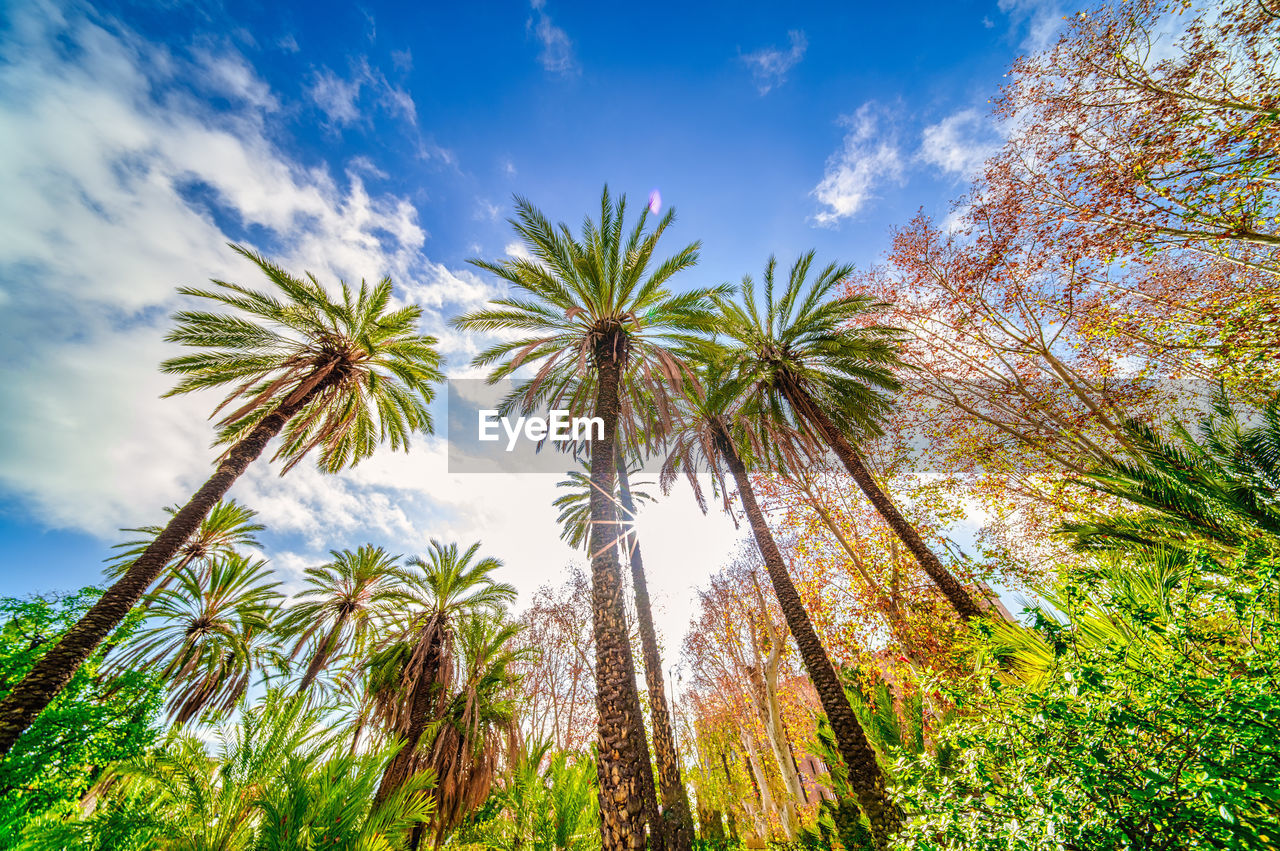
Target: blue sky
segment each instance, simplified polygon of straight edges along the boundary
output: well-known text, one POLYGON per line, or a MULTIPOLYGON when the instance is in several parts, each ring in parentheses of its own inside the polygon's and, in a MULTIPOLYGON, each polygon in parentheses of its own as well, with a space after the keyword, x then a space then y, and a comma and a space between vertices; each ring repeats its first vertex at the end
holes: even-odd
MULTIPOLYGON (((440 334, 451 374, 462 374, 478 343, 446 328, 445 320, 501 291, 464 262, 512 251, 507 217, 513 192, 574 225, 596 206, 604 182, 641 204, 655 187, 679 213, 670 248, 701 238, 703 260, 686 283, 715 283, 758 272, 771 251, 785 261, 814 246, 823 258, 870 264, 886 248, 891 230, 921 208, 942 217, 999 135, 988 105, 1013 57, 1049 38, 1060 14, 1052 3, 1033 0, 920 4, 597 4, 560 2, 456 4, 149 4, 19 2, 0 12, 0 322, 0 408, 0 595, 67 589, 95 580, 116 528, 158 522, 161 506, 183 500, 209 470, 209 398, 158 399, 168 385, 154 366, 174 352, 161 341, 178 286, 217 276, 252 283, 250 271, 224 245, 242 241, 323 279, 393 276, 401 298, 423 304, 428 328, 440 334)), ((445 476, 441 440, 428 437, 409 456, 385 454, 340 478, 299 469, 283 480, 262 464, 232 491, 267 522, 266 551, 287 581, 333 548, 375 541, 407 554, 432 537, 485 541, 523 592, 556 578, 574 555, 556 540, 547 478, 524 476, 495 494, 490 478, 445 476)), ((715 568, 738 534, 723 517, 698 518, 687 494, 678 493, 649 511, 651 568, 669 644, 688 620, 690 589, 715 568)))

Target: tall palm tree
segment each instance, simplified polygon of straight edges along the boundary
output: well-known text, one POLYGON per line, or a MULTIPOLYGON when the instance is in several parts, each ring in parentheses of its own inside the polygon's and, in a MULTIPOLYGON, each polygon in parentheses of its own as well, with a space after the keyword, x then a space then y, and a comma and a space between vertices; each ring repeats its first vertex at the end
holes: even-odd
POLYGON ((354 550, 331 550, 332 561, 324 565, 305 570, 307 587, 297 595, 279 626, 282 635, 296 636, 291 658, 296 658, 306 647, 311 646, 311 657, 298 687, 298 694, 305 693, 319 674, 347 646, 362 644, 370 635, 371 628, 379 617, 388 613, 390 606, 406 597, 401 587, 403 573, 398 563, 400 556, 390 554, 381 548, 368 544, 354 550))
POLYGON ((124 648, 115 666, 123 669, 145 667, 158 670, 170 689, 168 708, 173 723, 181 727, 209 707, 225 712, 240 702, 266 652, 260 637, 271 636, 274 618, 283 598, 265 561, 233 555, 211 561, 206 572, 189 564, 176 572, 174 585, 155 594, 144 625, 124 648))
POLYGON ((318 466, 333 473, 368 457, 385 440, 393 449, 406 448, 412 431, 431 432, 432 422, 427 407, 442 376, 435 338, 416 333, 421 310, 417 305, 391 309, 392 284, 388 278, 354 289, 343 283, 337 300, 311 275, 298 279, 255 253, 233 247, 263 272, 276 292, 260 292, 238 284, 214 281, 216 289, 179 288, 182 294, 210 300, 233 312, 182 311, 175 315, 176 327, 165 339, 197 350, 163 362, 164 372, 183 376, 169 396, 207 388, 231 388, 214 415, 239 402, 240 406, 219 420, 218 444, 226 446, 214 472, 130 566, 125 573, 0 702, 0 755, 6 752, 91 653, 147 591, 229 488, 274 437, 284 435, 274 458, 283 460, 285 473, 318 448, 318 466))
POLYGON ((710 473, 714 487, 722 494, 725 508, 729 510, 729 494, 724 475, 726 468, 731 476, 788 627, 798 647, 803 664, 833 727, 857 800, 870 822, 877 848, 887 848, 889 839, 901 826, 901 815, 887 794, 882 770, 789 574, 782 555, 755 496, 746 463, 752 458, 765 456, 770 446, 782 441, 803 442, 803 435, 787 433, 789 425, 761 407, 767 400, 753 394, 743 397, 750 383, 711 361, 700 372, 700 381, 688 385, 680 428, 673 432, 671 451, 663 467, 662 482, 667 488, 681 472, 687 477, 702 508, 706 507, 698 474, 710 473))
MULTIPOLYGON (((652 502, 653 497, 643 490, 633 490, 623 448, 624 438, 615 443, 618 488, 614 498, 621 518, 615 538, 630 566, 653 731, 654 748, 658 755, 658 775, 662 796, 664 821, 660 825, 672 851, 688 851, 692 846, 692 817, 675 747, 662 676, 663 669, 657 642, 647 584, 635 521, 638 501, 652 502)), ((556 499, 554 504, 560 511, 561 537, 573 546, 587 546, 590 534, 589 502, 592 491, 590 478, 572 470, 568 479, 557 486, 573 489, 556 499)), ((641 778, 642 792, 648 797, 651 785, 641 778)), ((647 761, 647 740, 643 745, 647 761)), ((655 813, 657 806, 646 803, 655 813)))
MULTIPOLYGON (((377 793, 378 800, 385 800, 427 764, 423 738, 429 727, 444 716, 455 671, 455 624, 467 612, 499 611, 517 597, 513 586, 493 581, 490 575, 502 565, 495 557, 476 558, 481 544, 475 543, 463 552, 456 544, 445 545, 433 539, 426 559, 412 558, 408 564, 418 570, 407 592, 414 597, 408 616, 379 648, 370 663, 370 690, 373 694, 374 711, 382 726, 403 743, 401 748, 387 766, 377 793)), ((443 785, 451 780, 441 777, 438 781, 443 785)))
POLYGON ((551 384, 563 384, 567 375, 590 376, 595 395, 591 414, 603 421, 603 435, 591 443, 591 550, 594 636, 597 657, 598 761, 602 840, 604 850, 637 849, 645 845, 642 785, 641 734, 634 663, 627 634, 620 571, 615 544, 618 514, 613 498, 616 476, 614 452, 620 406, 620 384, 629 367, 637 370, 659 400, 667 398, 667 383, 679 387, 685 368, 670 350, 710 327, 709 298, 724 289, 695 289, 674 295, 665 288, 673 276, 697 263, 699 244, 694 242, 650 269, 660 237, 675 218, 670 209, 649 232, 647 211, 624 233, 625 197, 612 201, 607 186, 602 194, 599 222, 586 221, 578 240, 566 225, 555 226, 526 199, 516 198, 516 218, 510 221, 532 257, 474 263, 509 283, 516 293, 454 321, 459 328, 483 332, 518 332, 516 339, 496 344, 474 358, 477 366, 492 366, 491 382, 509 377, 524 364, 539 365, 538 374, 551 384))
POLYGON ((894 330, 867 322, 868 316, 884 307, 861 295, 831 296, 833 290, 853 273, 853 266, 828 264, 811 283, 807 279, 815 256, 812 250, 796 260, 780 293, 775 297, 776 258, 770 257, 764 272, 764 310, 757 304, 756 287, 750 276, 744 277, 738 300, 718 298, 722 317, 716 329, 729 342, 724 346, 730 365, 741 375, 753 377, 753 391, 761 396, 763 406, 777 416, 786 416, 815 441, 831 448, 881 517, 921 565, 963 620, 982 616, 982 609, 959 581, 949 572, 879 485, 849 439, 880 433, 879 421, 892 405, 888 394, 899 388, 891 370, 899 366, 894 330))

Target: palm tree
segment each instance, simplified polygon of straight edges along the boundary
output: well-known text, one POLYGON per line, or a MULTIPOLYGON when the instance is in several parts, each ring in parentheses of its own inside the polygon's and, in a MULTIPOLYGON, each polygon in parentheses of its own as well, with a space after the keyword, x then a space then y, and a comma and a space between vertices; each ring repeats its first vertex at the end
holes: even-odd
MULTIPOLYGON (((175 571, 192 564, 206 568, 213 559, 233 555, 243 547, 261 547, 256 535, 266 527, 256 521, 257 513, 231 499, 218 501, 201 522, 198 528, 175 553, 171 563, 171 570, 151 592, 160 591, 170 582, 175 571)), ((121 530, 145 536, 139 539, 114 545, 119 552, 108 560, 108 565, 104 572, 111 580, 119 579, 165 528, 157 525, 121 530)), ((164 510, 171 516, 177 514, 179 507, 168 507, 164 510)))
MULTIPOLYGON (((240 725, 221 731, 219 748, 213 757, 197 738, 179 738, 112 770, 125 781, 113 794, 128 799, 138 795, 155 804, 148 811, 151 818, 131 824, 132 833, 149 833, 145 847, 183 848, 204 851, 294 851, 325 847, 388 849, 400 847, 415 823, 432 817, 431 774, 424 771, 396 795, 381 804, 372 805, 373 792, 389 754, 385 751, 354 755, 330 755, 334 735, 326 726, 328 707, 312 707, 300 698, 289 699, 271 691, 263 702, 246 712, 240 725)), ((75 836, 75 828, 61 833, 67 841, 75 836)), ((55 847, 79 847, 80 843, 66 842, 55 847)))
POLYGON ((318 467, 332 474, 369 456, 385 440, 395 449, 406 448, 412 431, 432 431, 427 407, 442 376, 435 338, 416 333, 420 307, 389 308, 393 288, 389 278, 354 289, 342 283, 340 299, 334 299, 314 277, 295 278, 255 253, 232 247, 262 270, 277 293, 260 292, 234 283, 214 281, 216 289, 179 288, 182 294, 211 300, 235 312, 180 311, 167 340, 198 350, 166 361, 161 369, 182 377, 169 396, 207 388, 232 388, 214 414, 237 402, 242 404, 219 421, 218 444, 227 446, 212 475, 100 599, 0 702, 0 755, 7 751, 95 648, 140 600, 219 500, 273 438, 284 435, 274 458, 283 460, 285 473, 318 448, 318 467))
POLYGON ((305 570, 307 586, 292 603, 278 630, 284 635, 297 636, 290 658, 296 658, 308 644, 312 646, 310 661, 298 686, 298 694, 305 693, 319 674, 346 646, 362 644, 368 637, 377 618, 388 613, 390 606, 405 597, 399 585, 404 574, 398 564, 399 557, 369 543, 354 550, 331 550, 332 562, 305 570))
POLYGON ((891 370, 900 366, 893 329, 866 323, 868 315, 885 307, 862 295, 830 296, 833 289, 852 274, 853 266, 830 264, 810 284, 806 280, 815 255, 811 250, 794 262, 780 298, 775 298, 776 258, 770 257, 764 271, 764 311, 757 304, 755 284, 749 275, 743 278, 740 300, 717 299, 723 316, 716 329, 730 342, 725 348, 730 365, 742 376, 750 376, 765 408, 776 416, 785 416, 815 441, 831 448, 881 517, 914 556, 963 620, 982 616, 982 609, 924 542, 916 529, 905 519, 874 478, 849 438, 880 433, 879 421, 892 405, 887 393, 899 389, 891 370))
MULTIPOLYGON (((410 574, 413 580, 406 592, 414 597, 414 610, 377 650, 370 663, 370 683, 375 715, 386 729, 402 742, 402 747, 386 767, 377 794, 378 801, 385 800, 428 763, 422 740, 429 727, 444 716, 455 669, 455 623, 466 612, 499 611, 516 598, 516 590, 508 584, 494 582, 490 575, 502 565, 500 561, 491 557, 476 559, 480 545, 478 541, 462 552, 456 543, 447 546, 433 539, 426 559, 412 558, 408 564, 421 572, 410 574)), ((440 777, 441 785, 452 782, 450 778, 440 777)))
POLYGON ((1077 483, 1123 501, 1133 508, 1107 516, 1063 525, 1078 550, 1088 552, 1148 552, 1197 550, 1221 560, 1233 558, 1249 545, 1260 545, 1273 552, 1280 549, 1280 434, 1280 399, 1257 412, 1252 423, 1245 422, 1221 395, 1198 425, 1198 438, 1179 422, 1170 423, 1171 438, 1162 437, 1157 430, 1136 420, 1125 424, 1129 460, 1113 459, 1098 466, 1077 483))
MULTIPOLYGON (((149 608, 157 593, 167 587, 179 571, 190 565, 197 565, 202 573, 207 572, 209 564, 216 558, 234 556, 240 547, 261 547, 255 535, 266 528, 255 520, 257 513, 233 500, 222 500, 215 504, 196 531, 175 553, 164 576, 136 608, 143 611, 149 608)), ((140 539, 113 545, 120 552, 108 559, 108 565, 104 572, 108 578, 115 580, 120 578, 163 530, 159 525, 121 530, 146 536, 140 539)), ((104 660, 116 647, 114 643, 104 646, 102 653, 104 660)), ((174 516, 179 509, 174 507, 164 510, 174 516)))
POLYGON ((265 561, 234 555, 210 561, 206 572, 190 564, 175 572, 175 584, 155 595, 143 628, 137 632, 114 665, 122 669, 141 667, 159 669, 161 678, 168 681, 171 694, 167 707, 174 725, 182 726, 198 716, 207 706, 224 712, 237 705, 247 689, 253 673, 268 651, 258 639, 271 634, 274 618, 282 599, 265 561))
MULTIPOLYGON (((555 485, 564 492, 553 501, 553 506, 558 510, 557 523, 560 527, 560 538, 572 547, 587 550, 591 531, 590 499, 593 490, 589 470, 589 463, 585 463, 582 470, 568 470, 565 479, 555 485)), ((632 489, 632 498, 635 503, 651 503, 655 498, 645 490, 632 489)), ((621 501, 616 488, 614 496, 621 509, 621 501)))
MULTIPOLYGON (((658 648, 647 584, 635 523, 637 501, 653 501, 646 491, 633 491, 622 447, 624 441, 621 434, 615 445, 618 487, 614 497, 620 516, 620 525, 615 537, 630 565, 653 731, 654 747, 658 755, 658 778, 662 793, 664 822, 658 822, 656 801, 645 801, 655 833, 660 827, 672 851, 688 851, 692 846, 692 818, 675 748, 662 677, 662 663, 658 648)), ((561 537, 572 546, 587 546, 590 535, 590 498, 592 491, 590 477, 571 470, 568 478, 557 486, 573 489, 553 502, 560 512, 561 537)), ((641 777, 641 791, 648 798, 652 793, 652 783, 641 777)), ((645 765, 649 762, 648 742, 642 743, 645 765)))
POLYGON ((496 344, 474 358, 477 366, 492 366, 490 382, 509 377, 524 364, 541 366, 530 387, 563 385, 567 376, 590 377, 594 392, 593 415, 603 422, 603 436, 591 442, 591 558, 599 739, 598 746, 602 842, 604 850, 637 849, 645 845, 642 780, 650 766, 641 763, 642 720, 637 715, 635 669, 627 633, 620 572, 615 544, 618 512, 612 498, 616 477, 614 451, 620 407, 620 383, 630 367, 645 379, 656 398, 666 400, 668 383, 678 388, 685 368, 670 351, 710 325, 709 298, 724 289, 696 289, 674 295, 665 288, 671 277, 697 263, 699 244, 694 242, 650 270, 657 243, 675 216, 670 209, 649 232, 646 211, 629 232, 624 234, 625 196, 612 201, 607 188, 602 192, 600 222, 585 221, 579 241, 565 224, 555 226, 526 199, 516 198, 516 218, 510 221, 532 257, 474 263, 514 286, 517 293, 455 320, 457 327, 480 332, 519 332, 517 338, 496 344))
POLYGON ((447 836, 470 813, 482 805, 491 791, 505 744, 519 734, 513 689, 520 678, 511 670, 522 653, 513 649, 511 643, 522 627, 506 620, 503 612, 480 610, 465 614, 459 621, 456 630, 459 654, 458 687, 450 698, 431 743, 429 765, 439 781, 436 791, 436 813, 434 823, 434 846, 439 849, 447 836))
POLYGON ((729 511, 729 495, 724 476, 725 468, 730 473, 788 627, 798 647, 802 661, 831 723, 859 805, 868 817, 878 848, 887 848, 889 839, 901 826, 901 815, 887 794, 882 770, 789 574, 784 559, 758 503, 747 471, 747 458, 766 456, 770 446, 782 442, 803 443, 804 435, 787 433, 787 425, 762 408, 768 400, 758 395, 742 395, 751 383, 726 371, 723 365, 711 361, 700 372, 699 381, 688 385, 680 428, 673 432, 671 452, 663 467, 662 482, 667 488, 681 472, 688 478, 701 507, 706 508, 698 473, 708 472, 729 511))

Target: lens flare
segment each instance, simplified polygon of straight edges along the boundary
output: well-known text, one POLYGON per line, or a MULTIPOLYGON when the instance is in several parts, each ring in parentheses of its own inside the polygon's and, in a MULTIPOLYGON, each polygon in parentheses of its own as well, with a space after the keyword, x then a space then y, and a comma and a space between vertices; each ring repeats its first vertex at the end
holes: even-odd
POLYGON ((649 197, 648 209, 654 215, 658 214, 662 203, 662 199, 659 190, 655 189, 650 192, 649 197))

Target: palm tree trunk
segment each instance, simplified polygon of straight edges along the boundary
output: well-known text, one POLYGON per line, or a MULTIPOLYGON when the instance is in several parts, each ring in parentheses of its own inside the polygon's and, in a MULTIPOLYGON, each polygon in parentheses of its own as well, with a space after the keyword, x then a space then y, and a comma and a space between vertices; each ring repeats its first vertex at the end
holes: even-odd
POLYGON ((855 482, 890 528, 909 550, 948 600, 959 616, 966 621, 983 616, 983 611, 964 587, 942 564, 936 555, 930 550, 914 527, 904 518, 875 480, 857 453, 844 435, 804 390, 788 383, 783 385, 783 391, 791 405, 808 420, 837 455, 855 482))
POLYGON ((214 473, 178 512, 126 572, 32 669, 0 703, 0 755, 7 753, 19 737, 66 684, 107 635, 118 626, 163 571, 177 552, 252 461, 258 458, 269 442, 306 403, 326 387, 323 380, 296 401, 282 405, 261 420, 244 439, 232 447, 218 464, 214 473))
MULTIPOLYGON (((188 553, 167 571, 165 577, 136 607, 140 618, 147 611, 155 600, 158 593, 162 590, 171 582, 175 575, 189 565, 194 558, 194 554, 188 553)), ((101 658, 104 662, 118 645, 120 636, 116 635, 114 640, 103 646, 101 658)))
POLYGON ((663 823, 671 851, 689 851, 692 847, 692 820, 686 789, 682 780, 665 693, 661 659, 658 649, 646 579, 639 543, 633 525, 636 512, 620 441, 615 443, 615 455, 625 535, 623 539, 629 555, 642 648, 646 688, 648 696, 664 811, 663 823))
POLYGON ((722 427, 716 437, 717 447, 734 478, 746 514, 789 628, 796 641, 803 662, 831 724, 840 753, 847 767, 850 785, 870 823, 878 849, 886 849, 890 839, 901 827, 901 814, 886 794, 885 781, 873 751, 840 683, 835 670, 814 628, 756 499, 746 470, 727 432, 722 427))
POLYGON ((618 514, 613 499, 616 471, 613 448, 619 411, 619 388, 623 340, 616 334, 601 338, 593 352, 597 375, 595 415, 603 421, 603 434, 591 445, 591 480, 593 485, 590 497, 593 624, 596 655, 598 734, 598 771, 602 851, 639 851, 645 847, 643 780, 652 785, 652 766, 641 762, 642 747, 634 739, 642 720, 636 716, 638 697, 625 613, 617 551, 618 514))
POLYGON ((381 804, 406 782, 411 775, 419 743, 429 724, 436 719, 440 695, 436 687, 439 674, 444 636, 443 632, 444 626, 436 615, 424 628, 424 633, 419 640, 430 642, 423 652, 422 669, 414 681, 413 689, 405 698, 410 707, 408 727, 401 733, 403 744, 386 766, 374 800, 374 806, 381 804))
POLYGON ((344 610, 325 638, 321 646, 311 660, 298 687, 297 694, 302 695, 307 691, 327 662, 336 645, 342 629, 348 618, 348 613, 344 610))

